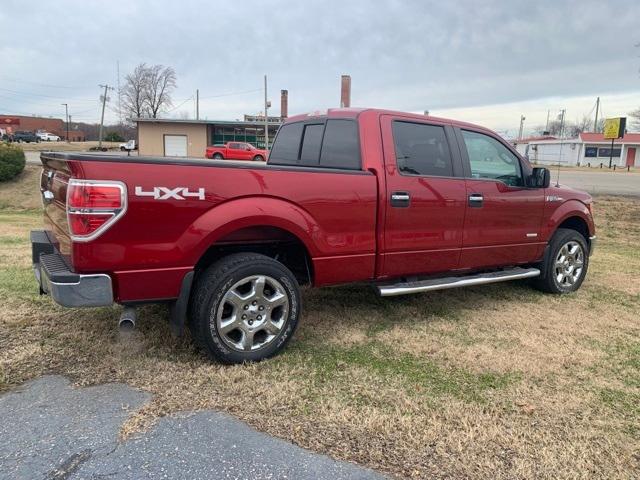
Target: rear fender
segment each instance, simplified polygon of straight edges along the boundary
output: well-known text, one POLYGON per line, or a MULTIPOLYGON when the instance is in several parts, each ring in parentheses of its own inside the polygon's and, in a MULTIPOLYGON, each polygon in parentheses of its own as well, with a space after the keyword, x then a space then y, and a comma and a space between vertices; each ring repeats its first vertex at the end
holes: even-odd
POLYGON ((259 226, 267 226, 276 227, 287 231, 299 239, 305 246, 309 254, 313 257, 318 255, 315 239, 323 238, 319 225, 305 210, 290 202, 277 198, 260 196, 235 199, 216 206, 209 210, 197 219, 185 232, 177 242, 176 246, 185 252, 189 252, 188 263, 194 265, 211 246, 215 244, 218 240, 235 231, 246 227, 259 226))

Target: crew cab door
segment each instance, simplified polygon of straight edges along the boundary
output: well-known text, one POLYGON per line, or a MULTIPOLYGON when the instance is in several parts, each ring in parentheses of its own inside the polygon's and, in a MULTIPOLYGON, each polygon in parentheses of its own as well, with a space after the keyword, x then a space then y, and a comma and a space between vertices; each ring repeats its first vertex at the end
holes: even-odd
POLYGON ((381 122, 386 178, 386 196, 383 207, 385 223, 381 253, 381 271, 383 276, 394 277, 447 271, 458 267, 466 202, 466 192, 460 156, 453 129, 448 125, 432 121, 392 115, 382 115, 381 122))
POLYGON ((244 148, 244 144, 240 143, 232 142, 227 145, 228 154, 228 158, 232 159, 245 160, 247 151, 244 148))
POLYGON ((470 269, 528 263, 538 259, 545 244, 540 242, 542 217, 544 206, 544 189, 527 187, 526 177, 530 174, 528 166, 498 137, 485 132, 456 128, 456 133, 460 146, 466 180, 467 209, 464 225, 464 238, 460 261, 460 268, 470 269))

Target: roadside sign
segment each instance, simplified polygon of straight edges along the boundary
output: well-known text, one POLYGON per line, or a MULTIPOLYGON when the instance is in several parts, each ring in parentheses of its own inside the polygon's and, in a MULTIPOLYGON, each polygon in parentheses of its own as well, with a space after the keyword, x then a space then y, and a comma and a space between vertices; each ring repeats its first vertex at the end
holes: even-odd
POLYGON ((626 117, 620 117, 616 118, 610 118, 606 119, 604 123, 604 127, 603 131, 605 139, 613 139, 622 138, 624 135, 626 124, 626 117))
POLYGON ((609 160, 609 169, 612 165, 612 161, 614 146, 614 140, 620 138, 624 137, 624 135, 626 124, 626 117, 619 117, 617 118, 610 118, 605 120, 603 132, 605 139, 611 139, 611 144, 609 160))

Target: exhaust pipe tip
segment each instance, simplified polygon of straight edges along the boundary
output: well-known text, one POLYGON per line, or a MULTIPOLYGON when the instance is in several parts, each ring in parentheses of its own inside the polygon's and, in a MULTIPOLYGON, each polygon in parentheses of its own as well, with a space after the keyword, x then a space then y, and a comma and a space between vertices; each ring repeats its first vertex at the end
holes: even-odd
POLYGON ((120 332, 131 332, 135 330, 136 324, 136 317, 137 317, 135 308, 127 307, 122 313, 119 320, 118 327, 120 332))

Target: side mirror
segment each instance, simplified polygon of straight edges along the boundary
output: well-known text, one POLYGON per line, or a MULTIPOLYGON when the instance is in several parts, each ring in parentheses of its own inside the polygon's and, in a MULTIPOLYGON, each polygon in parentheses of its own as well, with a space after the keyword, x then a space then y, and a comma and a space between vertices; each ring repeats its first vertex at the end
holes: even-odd
POLYGON ((530 180, 530 186, 536 188, 549 188, 550 184, 551 175, 549 169, 540 167, 535 167, 533 170, 530 180))

